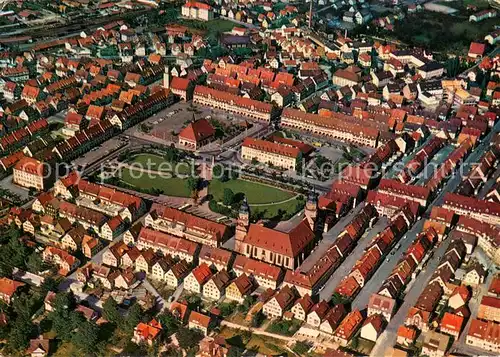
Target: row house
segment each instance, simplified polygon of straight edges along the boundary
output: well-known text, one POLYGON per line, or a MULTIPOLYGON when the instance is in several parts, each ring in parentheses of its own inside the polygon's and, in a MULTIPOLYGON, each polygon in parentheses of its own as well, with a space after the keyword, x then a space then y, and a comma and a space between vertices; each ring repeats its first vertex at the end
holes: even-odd
POLYGON ((484 320, 491 321, 498 323, 500 322, 500 299, 496 297, 490 296, 483 296, 478 309, 477 318, 484 320))
POLYGON ((305 294, 295 302, 291 309, 291 311, 293 314, 293 318, 302 321, 306 321, 307 317, 308 317, 309 313, 315 304, 311 298, 308 294, 305 294))
MULTIPOLYGON (((486 254, 489 257, 497 263, 500 261, 499 239, 500 235, 499 228, 494 225, 463 215, 459 217, 456 228, 458 232, 471 235, 477 239, 477 243, 486 254)), ((475 246, 474 242, 470 250, 475 246)))
POLYGON ((204 297, 210 300, 214 301, 218 301, 225 295, 226 287, 230 284, 231 278, 226 270, 222 270, 213 275, 203 286, 202 291, 204 297))
POLYGON ((220 248, 203 245, 201 248, 199 255, 199 264, 204 263, 213 269, 217 271, 227 270, 229 271, 232 265, 234 258, 233 252, 220 248))
POLYGON ((261 163, 268 164, 282 169, 295 171, 300 163, 302 156, 301 151, 297 148, 274 142, 248 137, 243 142, 241 148, 241 157, 246 160, 251 161, 256 160, 261 163))
POLYGON ((59 268, 59 274, 66 276, 70 272, 77 268, 80 264, 80 262, 77 258, 65 251, 61 249, 51 246, 47 246, 42 253, 42 258, 44 262, 55 265, 59 268))
POLYGON ((101 233, 101 228, 107 220, 106 216, 105 216, 99 212, 83 207, 78 206, 70 202, 62 201, 59 206, 59 213, 60 217, 67 218, 71 223, 78 222, 87 230, 93 231, 98 235, 102 234, 101 233))
POLYGON ((404 184, 397 180, 391 179, 381 179, 378 187, 378 191, 381 192, 408 200, 418 202, 422 207, 426 207, 429 201, 430 194, 430 190, 426 187, 411 185, 404 184))
POLYGON ((283 272, 281 268, 270 264, 249 258, 242 255, 237 255, 233 264, 233 271, 238 277, 244 275, 251 277, 258 285, 267 289, 268 288, 275 290, 280 285, 283 278, 283 272))
POLYGON ((477 198, 465 196, 450 192, 447 192, 444 197, 444 202, 443 207, 454 211, 461 215, 469 216, 479 221, 495 225, 500 225, 500 203, 484 201, 477 198))
POLYGON ((184 280, 184 289, 192 293, 197 294, 202 294, 204 286, 211 278, 214 275, 209 266, 204 263, 202 263, 199 265, 190 272, 184 280))
POLYGON ((284 286, 269 299, 263 306, 262 312, 266 317, 271 318, 281 318, 286 311, 291 308, 297 297, 297 293, 294 288, 291 288, 287 286, 284 286))
POLYGON ((417 300, 415 306, 409 309, 404 324, 407 326, 413 326, 421 331, 425 332, 429 330, 432 315, 443 294, 443 288, 437 283, 433 283, 426 286, 417 300))
POLYGON ((175 289, 181 284, 191 271, 190 264, 184 260, 180 260, 176 263, 173 259, 165 257, 160 259, 152 266, 151 271, 151 275, 154 280, 162 282, 165 282, 168 287, 175 289))
POLYGON ((78 205, 92 209, 103 213, 112 217, 120 216, 124 220, 131 223, 141 216, 146 212, 146 203, 140 197, 133 195, 111 188, 105 186, 92 183, 85 180, 79 179, 77 186, 77 194, 76 201, 78 205))
POLYGON ((247 98, 242 97, 200 85, 196 85, 194 92, 193 100, 195 104, 205 105, 214 108, 223 110, 254 119, 270 122, 277 114, 275 108, 270 104, 247 98))
POLYGON ((61 160, 71 160, 87 152, 113 136, 115 129, 111 122, 108 120, 104 120, 79 132, 74 136, 57 145, 53 150, 61 160))
POLYGON ((152 210, 145 218, 145 225, 159 231, 189 240, 195 242, 214 247, 218 247, 230 237, 230 229, 226 225, 203 218, 194 215, 174 208, 166 207, 152 210))
POLYGON ((225 298, 230 301, 234 301, 240 304, 244 302, 246 296, 248 296, 255 290, 256 286, 252 280, 244 273, 243 273, 230 282, 226 289, 225 294, 225 298))
POLYGON ((460 266, 466 254, 466 249, 464 243, 460 240, 453 240, 449 245, 443 257, 442 257, 436 270, 431 277, 430 282, 431 283, 437 282, 443 289, 446 294, 450 294, 452 292, 448 286, 448 282, 452 280, 455 275, 455 273, 460 266))
POLYGON ((165 89, 161 88, 145 98, 132 105, 128 106, 121 112, 114 115, 110 120, 111 122, 121 130, 125 130, 134 125, 158 112, 174 103, 175 98, 170 89, 165 89))
POLYGON ((363 321, 363 318, 359 310, 353 310, 345 317, 335 331, 333 335, 334 341, 341 345, 345 347, 349 342, 361 326, 363 321))
MULTIPOLYGON (((177 257, 180 259, 184 259, 190 263, 194 262, 197 258, 200 246, 198 244, 185 239, 179 238, 166 233, 160 232, 146 227, 142 227, 135 243, 139 250, 150 249, 161 252, 166 255, 170 255, 173 257, 177 257)), ((131 243, 124 240, 125 244, 129 244, 131 243)))
POLYGON ((492 352, 496 354, 500 354, 500 341, 498 337, 500 333, 500 324, 490 321, 484 321, 477 319, 472 319, 465 340, 467 345, 477 348, 492 352))
POLYGON ((333 119, 315 114, 305 113, 297 109, 284 108, 281 119, 281 126, 294 130, 304 131, 315 134, 330 137, 330 138, 359 145, 371 147, 376 147, 380 133, 377 129, 360 125, 338 118, 333 119))

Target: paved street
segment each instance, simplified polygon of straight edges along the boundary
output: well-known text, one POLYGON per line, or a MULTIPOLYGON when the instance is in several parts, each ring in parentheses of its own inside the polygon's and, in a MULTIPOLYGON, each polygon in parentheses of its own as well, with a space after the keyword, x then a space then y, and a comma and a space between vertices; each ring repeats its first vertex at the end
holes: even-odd
MULTIPOLYGON (((385 348, 392 346, 395 342, 397 328, 404 323, 404 320, 408 311, 415 303, 422 290, 422 287, 426 285, 432 274, 435 270, 449 243, 445 241, 437 248, 433 257, 423 272, 411 284, 413 284, 404 298, 404 302, 388 325, 386 329, 377 342, 370 355, 376 357, 383 355, 385 348)), ((444 193, 454 191, 461 182, 463 174, 467 174, 468 169, 464 170, 459 170, 446 184, 435 199, 429 206, 424 216, 428 215, 433 205, 442 205, 444 193)), ((473 163, 477 162, 484 152, 488 147, 493 132, 492 130, 473 151, 464 162, 463 166, 467 168, 473 163)), ((417 222, 407 235, 409 236, 407 240, 409 243, 411 237, 421 231, 423 220, 417 222)), ((495 125, 495 131, 500 130, 500 124, 495 125)), ((377 277, 377 281, 382 282, 382 278, 377 277)))
POLYGON ((387 222, 386 218, 382 217, 375 223, 373 227, 366 232, 360 239, 354 249, 336 270, 325 284, 323 288, 320 292, 320 299, 329 300, 338 284, 347 276, 357 261, 361 258, 364 253, 365 249, 375 236, 387 226, 387 222))
MULTIPOLYGON (((372 350, 370 356, 376 357, 383 356, 386 349, 393 346, 396 341, 396 337, 397 329, 404 324, 407 313, 410 308, 414 306, 424 287, 436 269, 442 256, 446 250, 449 243, 444 241, 437 249, 433 257, 430 261, 427 266, 417 278, 408 292, 404 297, 404 301, 396 313, 387 326, 385 330, 378 340, 375 346, 372 350)), ((383 281, 379 281, 380 284, 383 281)))

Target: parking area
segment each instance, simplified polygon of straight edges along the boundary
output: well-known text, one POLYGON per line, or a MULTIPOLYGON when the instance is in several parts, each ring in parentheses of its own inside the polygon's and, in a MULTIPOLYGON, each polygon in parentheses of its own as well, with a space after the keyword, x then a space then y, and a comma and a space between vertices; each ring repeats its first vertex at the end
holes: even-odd
POLYGON ((229 128, 245 123, 247 120, 243 117, 231 114, 226 112, 195 104, 191 102, 178 102, 152 116, 143 122, 142 127, 146 127, 150 130, 146 133, 140 130, 141 126, 136 126, 132 135, 143 138, 150 137, 162 140, 168 142, 177 142, 177 134, 194 118, 198 119, 210 117, 220 122, 222 126, 229 128))
POLYGON ((336 162, 343 157, 344 152, 341 148, 330 146, 322 146, 318 151, 319 154, 327 158, 334 163, 336 162))
POLYGON ((76 166, 80 165, 84 167, 96 162, 102 158, 107 156, 113 152, 126 145, 128 142, 125 137, 119 136, 113 138, 94 148, 84 155, 78 158, 73 161, 74 165, 76 166))
POLYGON ((1 188, 9 191, 15 194, 17 194, 22 201, 29 199, 29 190, 16 185, 12 182, 13 175, 10 175, 0 181, 0 186, 1 188))

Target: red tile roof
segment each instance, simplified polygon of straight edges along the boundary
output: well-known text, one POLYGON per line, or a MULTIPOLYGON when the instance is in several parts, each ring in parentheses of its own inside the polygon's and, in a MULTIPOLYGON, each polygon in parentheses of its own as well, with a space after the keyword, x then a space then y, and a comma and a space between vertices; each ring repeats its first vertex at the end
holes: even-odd
POLYGON ((210 123, 206 119, 202 118, 191 123, 183 129, 179 134, 179 138, 191 141, 197 142, 197 143, 211 137, 215 134, 215 130, 210 123))
POLYGON ((201 263, 201 264, 194 269, 193 269, 192 273, 195 278, 198 282, 199 284, 203 284, 207 282, 211 277, 213 274, 211 270, 207 264, 205 263, 201 263))
POLYGON ((474 318, 471 322, 467 335, 473 337, 489 342, 489 343, 497 346, 500 345, 500 324, 489 321, 485 322, 474 318))
POLYGON ((41 177, 43 177, 46 171, 45 168, 44 163, 33 158, 29 157, 25 157, 20 160, 17 163, 14 168, 15 170, 22 171, 29 174, 35 175, 41 177))
POLYGON ((301 151, 297 148, 288 146, 260 139, 256 139, 251 137, 248 137, 243 140, 242 147, 247 147, 261 151, 278 154, 279 155, 295 158, 299 157, 301 151))
POLYGON ((194 92, 195 96, 197 95, 209 98, 218 101, 246 108, 247 109, 264 113, 271 113, 273 107, 271 104, 231 94, 227 92, 221 91, 204 86, 197 85, 194 92))
POLYGON ((25 285, 24 283, 12 280, 8 278, 4 277, 3 277, 1 278, 0 279, 0 294, 3 295, 8 296, 9 298, 13 296, 17 289, 25 285))
POLYGON ((268 228, 258 224, 254 224, 250 225, 248 232, 244 239, 244 243, 277 253, 289 257, 297 257, 314 238, 314 234, 311 229, 307 221, 303 220, 295 227, 287 233, 282 232, 268 228))

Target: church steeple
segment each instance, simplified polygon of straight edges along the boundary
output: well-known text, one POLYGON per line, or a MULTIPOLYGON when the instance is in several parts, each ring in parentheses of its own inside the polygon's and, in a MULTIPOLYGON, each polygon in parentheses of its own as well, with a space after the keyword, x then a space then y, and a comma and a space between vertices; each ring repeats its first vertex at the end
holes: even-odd
POLYGON ((317 195, 314 189, 309 192, 305 208, 305 216, 312 230, 314 230, 315 222, 317 215, 318 206, 318 202, 317 195))
POLYGON ((166 64, 165 67, 163 79, 163 87, 168 89, 169 87, 170 89, 170 69, 168 64, 166 64))
POLYGON ((235 239, 235 251, 243 254, 244 250, 243 241, 248 231, 249 226, 250 210, 246 197, 245 196, 239 210, 239 215, 236 228, 235 239))

